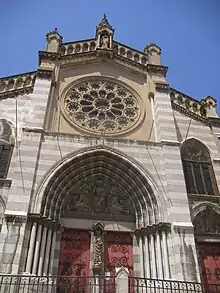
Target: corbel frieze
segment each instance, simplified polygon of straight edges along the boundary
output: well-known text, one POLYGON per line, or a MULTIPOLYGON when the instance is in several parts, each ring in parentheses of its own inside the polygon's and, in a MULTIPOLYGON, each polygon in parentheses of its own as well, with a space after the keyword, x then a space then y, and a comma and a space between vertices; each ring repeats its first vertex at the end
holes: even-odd
POLYGON ((157 65, 153 64, 147 64, 147 69, 149 73, 162 74, 163 78, 164 76, 165 78, 168 70, 168 67, 166 66, 157 65))
POLYGON ((34 86, 29 86, 31 87, 22 88, 10 91, 0 93, 0 100, 6 99, 9 98, 14 98, 21 95, 21 96, 27 94, 29 94, 33 92, 34 86))
POLYGON ((197 121, 201 122, 206 125, 209 125, 210 124, 209 119, 208 119, 197 114, 192 112, 185 108, 177 104, 173 101, 171 101, 172 107, 173 109, 178 111, 178 112, 182 113, 187 116, 197 121))

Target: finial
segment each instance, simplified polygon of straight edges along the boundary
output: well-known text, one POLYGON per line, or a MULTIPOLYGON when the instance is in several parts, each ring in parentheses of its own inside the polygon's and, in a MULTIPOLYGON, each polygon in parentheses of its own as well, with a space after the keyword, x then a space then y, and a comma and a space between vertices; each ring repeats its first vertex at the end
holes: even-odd
POLYGON ((112 27, 109 23, 105 12, 103 16, 103 17, 99 25, 100 26, 106 26, 110 28, 112 28, 112 27))

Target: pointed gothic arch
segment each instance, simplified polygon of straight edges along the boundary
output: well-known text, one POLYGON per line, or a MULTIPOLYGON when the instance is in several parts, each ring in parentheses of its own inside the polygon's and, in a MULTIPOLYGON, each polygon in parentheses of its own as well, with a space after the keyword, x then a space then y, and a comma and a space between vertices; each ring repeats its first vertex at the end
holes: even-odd
POLYGON ((136 220, 136 224, 138 228, 157 223, 165 220, 163 209, 164 203, 156 185, 147 172, 135 162, 121 153, 108 147, 100 146, 98 147, 86 148, 68 156, 53 167, 42 182, 38 190, 34 210, 31 212, 39 213, 43 216, 57 221, 62 213, 62 206, 65 205, 65 199, 74 192, 74 188, 87 180, 93 179, 97 176, 110 182, 114 185, 118 185, 119 189, 124 192, 124 196, 131 200, 136 220))
POLYGON ((210 195, 217 195, 219 194, 214 172, 212 164, 212 160, 211 158, 210 151, 206 145, 199 140, 194 138, 189 138, 182 143, 181 148, 181 154, 184 174, 186 185, 187 193, 193 195, 197 194, 210 195))
POLYGON ((194 206, 191 211, 192 222, 193 222, 195 233, 196 236, 201 235, 218 235, 219 238, 220 236, 220 210, 219 206, 213 203, 207 202, 203 202, 194 206))

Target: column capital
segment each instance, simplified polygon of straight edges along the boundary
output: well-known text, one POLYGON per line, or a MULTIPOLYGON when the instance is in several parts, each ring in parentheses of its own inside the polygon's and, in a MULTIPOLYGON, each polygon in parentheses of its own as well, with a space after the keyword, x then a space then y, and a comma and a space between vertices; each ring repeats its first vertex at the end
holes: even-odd
POLYGON ((140 236, 156 235, 156 233, 160 233, 164 232, 167 233, 171 231, 171 225, 170 223, 160 222, 160 223, 147 226, 148 227, 142 227, 141 229, 137 229, 135 232, 135 235, 140 236))
POLYGON ((6 214, 4 215, 7 225, 9 224, 13 225, 25 223, 26 221, 26 217, 25 217, 21 215, 6 214))
POLYGON ((51 219, 43 216, 39 214, 30 213, 28 216, 28 220, 32 222, 33 223, 37 223, 49 228, 53 230, 58 230, 61 226, 58 222, 51 219))

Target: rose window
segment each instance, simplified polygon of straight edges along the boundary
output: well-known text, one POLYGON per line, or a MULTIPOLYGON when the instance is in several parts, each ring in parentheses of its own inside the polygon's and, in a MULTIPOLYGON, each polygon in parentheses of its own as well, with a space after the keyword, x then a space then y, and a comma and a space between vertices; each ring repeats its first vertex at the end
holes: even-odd
POLYGON ((80 83, 71 88, 67 93, 64 100, 64 108, 67 115, 75 124, 84 129, 92 131, 95 133, 117 133, 125 130, 135 125, 140 115, 140 109, 139 104, 135 96, 126 88, 118 84, 108 81, 93 80, 80 83))

